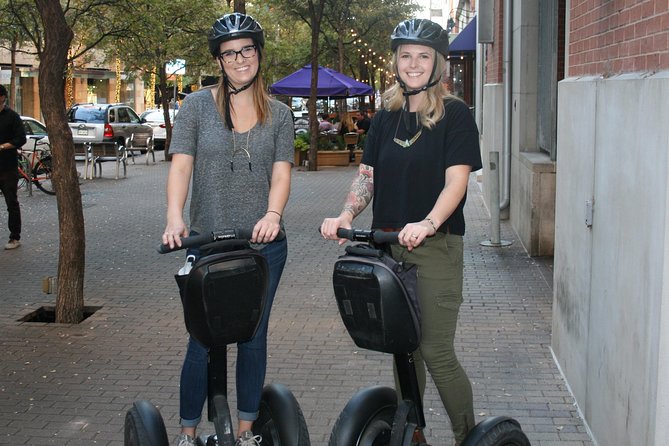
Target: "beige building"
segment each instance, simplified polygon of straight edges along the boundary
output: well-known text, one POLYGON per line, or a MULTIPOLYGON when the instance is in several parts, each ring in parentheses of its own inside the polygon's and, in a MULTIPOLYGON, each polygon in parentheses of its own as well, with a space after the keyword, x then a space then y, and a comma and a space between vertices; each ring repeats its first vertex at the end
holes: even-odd
MULTIPOLYGON (((115 64, 106 63, 93 52, 89 61, 76 61, 72 74, 72 88, 66 87, 66 103, 98 102, 103 103, 123 102, 129 104, 136 112, 140 113, 145 110, 144 97, 144 85, 141 76, 117 70, 115 64)), ((5 86, 15 98, 15 110, 23 115, 30 116, 41 120, 41 112, 38 79, 39 61, 35 55, 24 53, 16 53, 16 67, 14 73, 16 80, 16 87, 13 93, 10 88, 11 78, 11 52, 0 47, 0 83, 5 86)))

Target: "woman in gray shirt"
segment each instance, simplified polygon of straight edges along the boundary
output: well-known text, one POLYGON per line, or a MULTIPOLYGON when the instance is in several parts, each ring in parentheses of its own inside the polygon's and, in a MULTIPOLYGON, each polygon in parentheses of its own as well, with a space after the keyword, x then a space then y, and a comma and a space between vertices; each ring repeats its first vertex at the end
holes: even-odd
MULTIPOLYGON (((257 332, 250 341, 238 344, 236 381, 240 438, 236 445, 251 446, 258 444, 261 439, 250 432, 257 417, 266 369, 266 338, 270 309, 286 260, 287 240, 275 241, 282 226, 282 215, 289 196, 294 145, 292 114, 288 106, 268 97, 260 72, 264 41, 262 26, 249 15, 232 12, 218 19, 212 27, 209 37, 209 49, 221 69, 221 80, 217 86, 200 90, 187 96, 177 115, 170 150, 173 156, 167 183, 167 222, 162 242, 171 246, 182 244, 180 238, 192 233, 199 233, 226 228, 253 228, 252 242, 266 244, 260 251, 267 258, 269 266, 269 284, 265 309, 257 332), (190 207, 190 232, 182 216, 192 178, 193 186, 190 207)), ((194 446, 195 433, 207 395, 207 348, 190 338, 181 375, 180 403, 181 431, 177 446, 194 446)))

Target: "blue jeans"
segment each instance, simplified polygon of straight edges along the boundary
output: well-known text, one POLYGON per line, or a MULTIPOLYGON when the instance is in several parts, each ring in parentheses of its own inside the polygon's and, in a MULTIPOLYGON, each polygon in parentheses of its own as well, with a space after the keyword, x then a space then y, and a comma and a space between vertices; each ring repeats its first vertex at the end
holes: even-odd
MULTIPOLYGON (((257 418, 266 371, 267 357, 267 332, 270 313, 275 294, 283 271, 287 256, 287 240, 283 239, 266 245, 260 252, 267 259, 269 268, 269 280, 265 307, 256 333, 252 339, 246 342, 237 344, 238 348, 236 370, 236 383, 238 418, 245 421, 255 421, 257 418)), ((196 427, 201 420, 203 407, 207 397, 207 374, 208 350, 198 342, 190 337, 180 379, 180 408, 181 426, 186 427, 196 427)))

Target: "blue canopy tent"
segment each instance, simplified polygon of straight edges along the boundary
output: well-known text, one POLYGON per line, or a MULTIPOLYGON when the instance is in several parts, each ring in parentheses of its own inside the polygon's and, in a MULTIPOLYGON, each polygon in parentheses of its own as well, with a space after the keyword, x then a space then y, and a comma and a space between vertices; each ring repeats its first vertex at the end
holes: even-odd
MULTIPOLYGON (((318 65, 318 73, 317 98, 330 98, 334 99, 358 96, 372 95, 374 91, 372 87, 349 77, 332 69, 318 65)), ((310 97, 311 76, 312 72, 311 65, 308 64, 290 75, 278 81, 269 87, 270 93, 295 97, 310 97)))
POLYGON ((449 87, 453 93, 461 98, 472 107, 474 96, 474 73, 475 57, 477 46, 477 20, 475 16, 450 43, 448 59, 450 62, 450 72, 449 87))

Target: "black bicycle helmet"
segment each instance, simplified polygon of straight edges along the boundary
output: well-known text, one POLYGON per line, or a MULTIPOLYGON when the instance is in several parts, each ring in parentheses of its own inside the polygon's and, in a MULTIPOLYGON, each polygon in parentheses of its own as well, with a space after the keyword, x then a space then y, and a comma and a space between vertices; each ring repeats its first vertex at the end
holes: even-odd
POLYGON ((415 44, 428 46, 434 49, 445 57, 448 57, 449 41, 449 36, 448 31, 444 30, 439 24, 426 19, 409 19, 398 24, 391 35, 391 49, 394 52, 400 44, 415 44))
POLYGON ((259 23, 250 15, 239 13, 229 13, 220 18, 213 24, 208 37, 209 48, 212 55, 216 57, 219 53, 220 43, 239 38, 251 38, 258 47, 264 48, 264 36, 263 29, 259 23))

